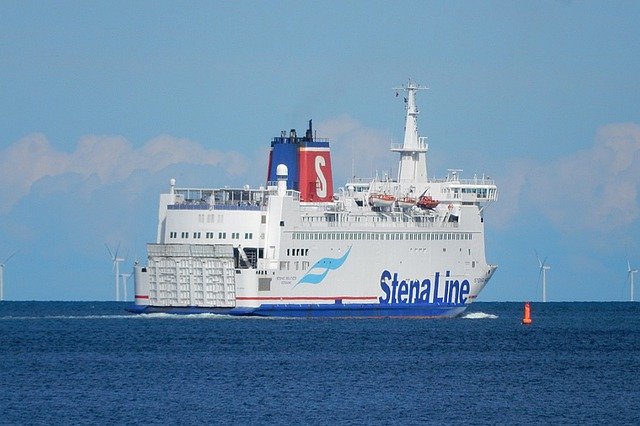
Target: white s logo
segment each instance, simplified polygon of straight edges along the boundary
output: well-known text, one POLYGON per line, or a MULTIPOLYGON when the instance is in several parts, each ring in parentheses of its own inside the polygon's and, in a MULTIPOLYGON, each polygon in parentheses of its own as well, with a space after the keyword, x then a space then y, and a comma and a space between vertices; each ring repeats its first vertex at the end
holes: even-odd
POLYGON ((316 185, 317 193, 318 197, 323 198, 327 197, 327 184, 326 179, 322 171, 321 167, 323 167, 326 165, 324 157, 320 156, 315 156, 315 170, 317 177, 316 185))

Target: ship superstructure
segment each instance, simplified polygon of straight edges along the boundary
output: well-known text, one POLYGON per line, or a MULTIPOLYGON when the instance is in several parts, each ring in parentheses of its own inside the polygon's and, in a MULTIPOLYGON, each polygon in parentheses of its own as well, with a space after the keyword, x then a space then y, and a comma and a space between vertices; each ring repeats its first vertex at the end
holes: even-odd
POLYGON ((304 136, 298 136, 293 129, 272 139, 266 186, 258 188, 180 188, 171 180, 169 192, 160 196, 157 241, 148 245, 148 263, 135 266, 135 312, 169 312, 182 313, 213 312, 235 315, 296 316, 416 316, 437 317, 458 315, 476 298, 496 269, 485 260, 483 213, 485 206, 497 198, 497 186, 488 178, 461 179, 459 170, 451 169, 444 179, 428 179, 427 174, 427 141, 418 135, 416 93, 422 87, 411 82, 402 89, 406 92, 406 118, 404 144, 392 147, 400 156, 398 179, 356 179, 334 192, 328 140, 315 137, 311 121, 304 136))

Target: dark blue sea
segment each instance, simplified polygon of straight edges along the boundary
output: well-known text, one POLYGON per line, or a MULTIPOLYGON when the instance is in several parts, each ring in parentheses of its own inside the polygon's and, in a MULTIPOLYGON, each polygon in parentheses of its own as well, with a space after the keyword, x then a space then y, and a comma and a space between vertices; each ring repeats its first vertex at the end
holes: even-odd
POLYGON ((532 326, 521 326, 522 303, 475 303, 461 319, 270 319, 207 316, 127 315, 124 303, 94 302, 0 302, 0 424, 358 424, 640 424, 640 303, 532 303, 532 326))

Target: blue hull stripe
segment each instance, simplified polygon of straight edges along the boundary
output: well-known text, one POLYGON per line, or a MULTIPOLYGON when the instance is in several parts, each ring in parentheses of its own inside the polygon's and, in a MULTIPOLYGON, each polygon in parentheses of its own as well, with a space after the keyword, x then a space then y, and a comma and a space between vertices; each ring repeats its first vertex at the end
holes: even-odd
POLYGON ((188 314, 211 313, 224 315, 245 316, 288 317, 454 317, 460 315, 466 309, 466 305, 396 304, 263 304, 256 308, 251 307, 221 308, 199 307, 176 307, 142 306, 135 305, 126 309, 130 312, 137 313, 157 313, 188 314))

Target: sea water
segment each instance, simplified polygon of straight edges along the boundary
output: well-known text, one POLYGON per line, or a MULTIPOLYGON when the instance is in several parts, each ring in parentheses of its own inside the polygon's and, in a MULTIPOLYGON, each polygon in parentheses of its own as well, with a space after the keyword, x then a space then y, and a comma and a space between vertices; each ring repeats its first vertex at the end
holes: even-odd
POLYGON ((123 303, 95 302, 0 302, 0 424, 358 424, 640 424, 640 303, 532 303, 532 326, 521 325, 522 303, 474 303, 460 319, 274 319, 213 316, 129 315, 123 303))

